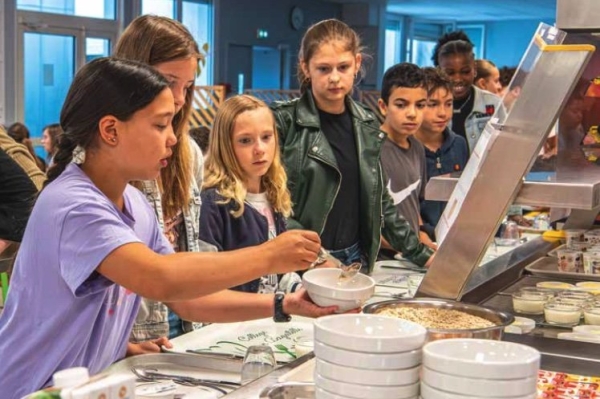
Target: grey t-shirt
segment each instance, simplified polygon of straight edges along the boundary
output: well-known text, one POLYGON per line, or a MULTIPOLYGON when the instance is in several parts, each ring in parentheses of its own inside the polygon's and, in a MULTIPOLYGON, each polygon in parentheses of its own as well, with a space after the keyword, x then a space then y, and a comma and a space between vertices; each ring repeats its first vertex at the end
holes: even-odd
POLYGON ((381 162, 384 174, 384 182, 394 202, 399 214, 407 220, 414 231, 418 234, 419 228, 420 201, 424 198, 426 179, 426 166, 425 153, 422 144, 413 137, 409 135, 408 140, 411 146, 407 149, 402 148, 389 139, 386 139, 382 146, 381 158, 381 162))

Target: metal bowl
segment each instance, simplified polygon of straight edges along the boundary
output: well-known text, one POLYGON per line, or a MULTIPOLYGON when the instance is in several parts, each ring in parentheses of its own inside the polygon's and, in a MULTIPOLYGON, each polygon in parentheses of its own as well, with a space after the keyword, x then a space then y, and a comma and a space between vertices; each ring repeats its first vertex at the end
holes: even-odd
POLYGON ((363 313, 376 313, 384 308, 392 307, 435 308, 461 311, 490 321, 496 325, 492 327, 468 329, 428 329, 427 341, 431 341, 450 338, 473 338, 501 340, 503 334, 504 328, 514 322, 514 318, 511 314, 475 305, 448 300, 440 299, 418 298, 416 299, 401 299, 384 301, 367 305, 363 309, 363 313))

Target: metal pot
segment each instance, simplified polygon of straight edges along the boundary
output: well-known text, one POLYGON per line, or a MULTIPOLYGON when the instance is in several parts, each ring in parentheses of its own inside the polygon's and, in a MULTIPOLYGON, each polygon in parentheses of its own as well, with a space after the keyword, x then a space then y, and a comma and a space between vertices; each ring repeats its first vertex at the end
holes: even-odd
POLYGON ((475 305, 441 299, 418 298, 414 299, 401 299, 384 301, 367 305, 363 309, 363 313, 376 313, 384 308, 393 307, 435 308, 462 311, 471 315, 480 317, 490 321, 496 325, 492 327, 469 329, 428 329, 428 334, 427 341, 432 341, 440 339, 455 338, 475 338, 501 340, 503 334, 504 328, 514 322, 514 318, 511 314, 475 305))

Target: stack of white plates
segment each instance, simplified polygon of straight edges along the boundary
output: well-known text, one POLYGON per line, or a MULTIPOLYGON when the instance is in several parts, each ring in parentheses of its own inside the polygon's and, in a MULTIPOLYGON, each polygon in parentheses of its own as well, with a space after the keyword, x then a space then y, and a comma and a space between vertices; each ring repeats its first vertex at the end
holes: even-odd
POLYGON ((536 349, 523 345, 507 342, 489 340, 469 339, 449 339, 430 342, 423 347, 423 363, 421 379, 421 399, 478 399, 482 398, 525 399, 537 399, 536 386, 540 360, 540 354, 536 349))
POLYGON ((418 324, 399 319, 368 314, 346 314, 321 317, 315 321, 315 371, 316 399, 323 399, 410 399, 417 399, 419 390, 419 372, 422 356, 421 348, 426 339, 426 329, 418 324))

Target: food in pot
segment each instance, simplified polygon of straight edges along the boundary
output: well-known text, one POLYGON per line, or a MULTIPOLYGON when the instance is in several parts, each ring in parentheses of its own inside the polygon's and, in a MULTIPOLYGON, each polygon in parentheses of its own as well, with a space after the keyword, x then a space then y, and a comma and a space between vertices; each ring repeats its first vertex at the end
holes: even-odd
POLYGON ((449 309, 394 306, 388 306, 376 311, 376 314, 396 317, 417 323, 429 329, 449 330, 456 329, 475 329, 493 327, 497 325, 486 319, 466 313, 461 311, 449 309))

